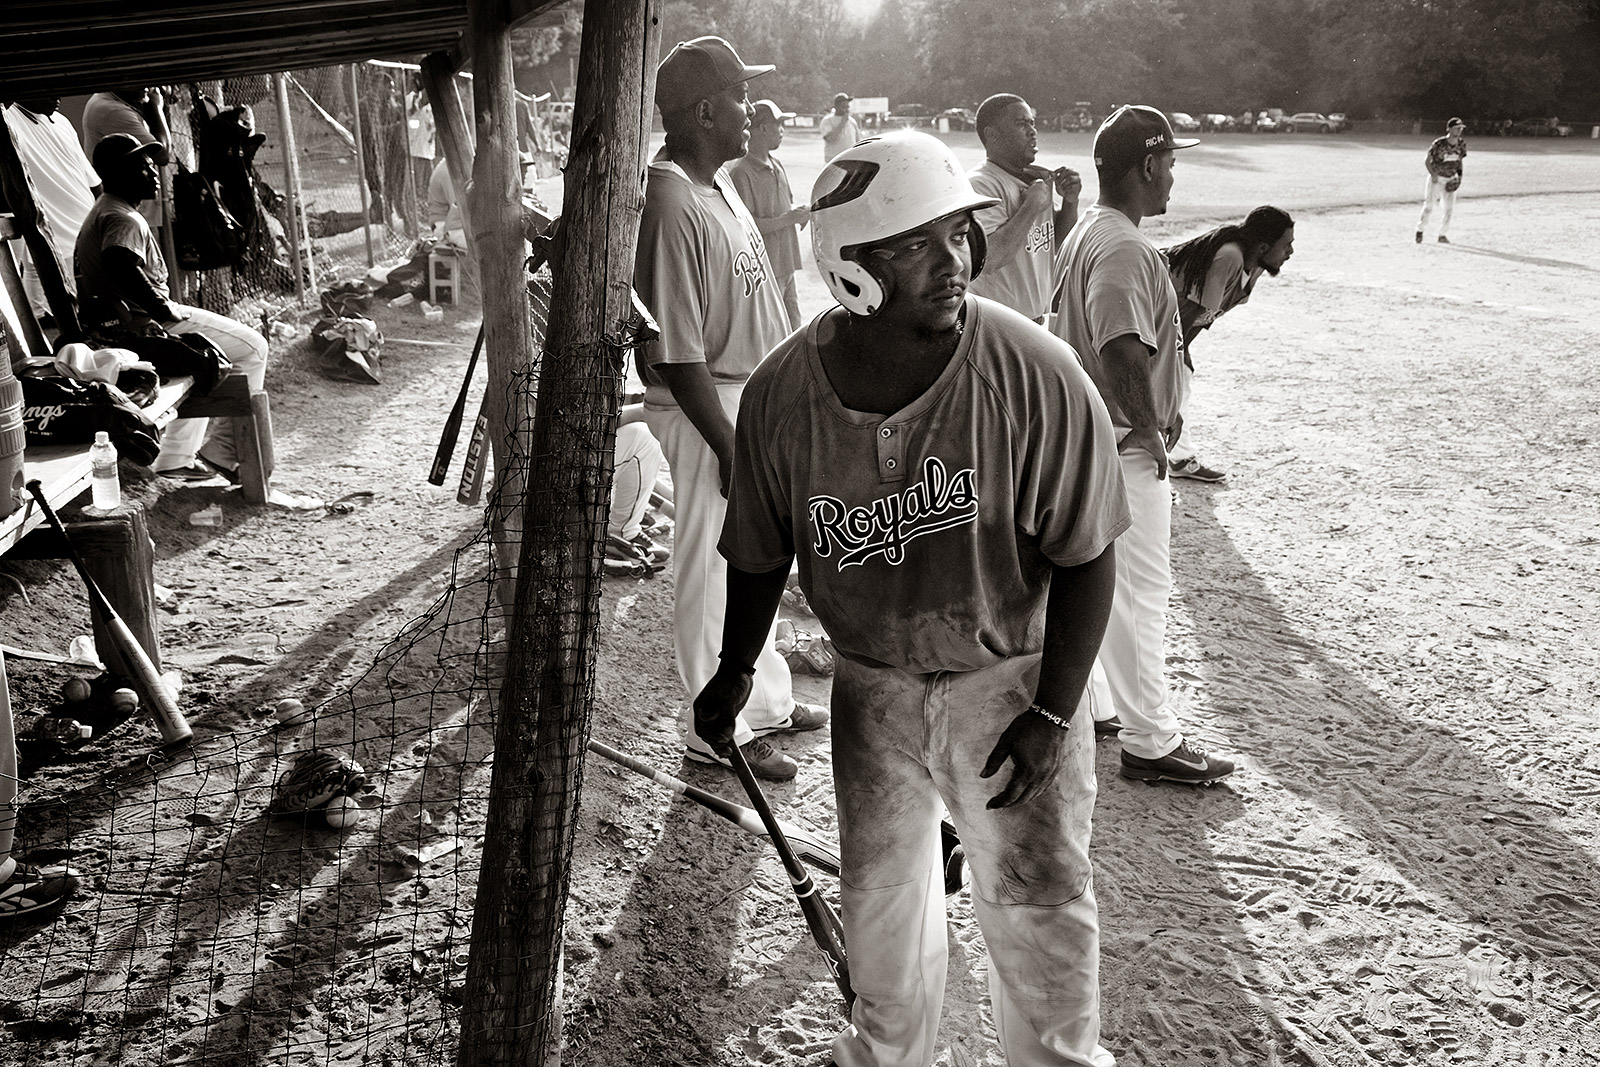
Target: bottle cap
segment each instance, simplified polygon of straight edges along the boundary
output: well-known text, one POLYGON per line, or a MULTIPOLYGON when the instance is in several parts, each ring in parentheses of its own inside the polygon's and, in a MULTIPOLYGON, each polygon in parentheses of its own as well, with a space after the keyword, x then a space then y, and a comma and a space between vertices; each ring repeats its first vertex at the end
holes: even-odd
POLYGON ((105 444, 109 444, 109 435, 107 431, 96 431, 95 436, 94 444, 98 445, 105 444))
POLYGON ((79 740, 87 740, 92 737, 93 731, 90 725, 80 723, 76 723, 77 736, 79 740))

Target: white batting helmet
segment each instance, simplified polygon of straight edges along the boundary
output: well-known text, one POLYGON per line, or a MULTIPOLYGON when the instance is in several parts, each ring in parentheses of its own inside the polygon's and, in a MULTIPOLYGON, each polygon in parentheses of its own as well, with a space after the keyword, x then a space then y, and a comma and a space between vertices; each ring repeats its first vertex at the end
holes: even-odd
MULTIPOLYGON (((889 296, 881 280, 853 257, 853 249, 890 238, 947 216, 994 205, 998 200, 975 193, 952 150, 936 137, 909 130, 891 132, 861 142, 839 154, 824 167, 813 188, 810 219, 815 260, 829 290, 848 312, 869 317, 879 311, 889 296)), ((985 244, 980 227, 972 227, 973 278, 981 271, 985 244)))

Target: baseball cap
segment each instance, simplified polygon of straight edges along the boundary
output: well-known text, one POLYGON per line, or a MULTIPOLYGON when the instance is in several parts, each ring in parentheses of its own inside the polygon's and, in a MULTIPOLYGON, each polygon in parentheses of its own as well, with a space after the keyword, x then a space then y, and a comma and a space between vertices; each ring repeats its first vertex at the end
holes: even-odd
POLYGON ((657 68, 655 102, 664 115, 680 111, 735 84, 774 71, 774 65, 747 65, 739 57, 730 43, 718 36, 703 36, 687 42, 678 42, 657 68))
POLYGON ((751 122, 763 121, 781 123, 795 117, 795 113, 784 112, 770 99, 757 100, 752 106, 755 113, 751 122))
POLYGON ((833 101, 835 105, 841 102, 848 102, 853 99, 850 95, 844 92, 839 92, 834 95, 833 101))
POLYGON ((1096 166, 1105 176, 1119 177, 1128 169, 1139 164, 1147 154, 1190 147, 1199 144, 1198 138, 1175 138, 1169 120, 1158 109, 1140 105, 1122 105, 1102 123, 1095 136, 1093 151, 1096 166))
POLYGON ((160 149, 162 145, 156 141, 142 142, 131 134, 118 132, 103 137, 95 146, 92 155, 92 163, 95 170, 103 176, 110 170, 115 170, 129 158, 137 154, 160 149))
POLYGON ((1464 121, 1459 117, 1452 117, 1446 122, 1447 130, 1457 126, 1465 126, 1464 121))

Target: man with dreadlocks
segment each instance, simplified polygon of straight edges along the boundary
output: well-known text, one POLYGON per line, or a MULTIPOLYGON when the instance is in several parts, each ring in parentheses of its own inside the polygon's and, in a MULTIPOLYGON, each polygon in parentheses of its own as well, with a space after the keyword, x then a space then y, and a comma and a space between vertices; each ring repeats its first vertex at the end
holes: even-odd
POLYGON ((1187 417, 1187 403, 1193 370, 1191 347, 1193 339, 1227 311, 1249 300, 1255 283, 1263 272, 1275 277, 1293 253, 1294 227, 1290 215, 1274 206, 1260 206, 1253 210, 1242 224, 1218 227, 1164 251, 1178 297, 1183 346, 1183 367, 1181 371, 1180 410, 1184 417, 1185 432, 1169 451, 1169 476, 1208 482, 1222 481, 1227 475, 1203 464, 1197 456, 1187 417))

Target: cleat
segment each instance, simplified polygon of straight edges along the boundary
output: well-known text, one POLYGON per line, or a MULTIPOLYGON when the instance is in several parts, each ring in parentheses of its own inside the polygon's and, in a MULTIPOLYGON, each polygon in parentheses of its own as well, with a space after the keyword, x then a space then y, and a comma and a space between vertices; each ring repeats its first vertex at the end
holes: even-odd
POLYGON ((1209 483, 1221 482, 1228 476, 1223 472, 1207 467, 1196 456, 1187 459, 1169 462, 1168 474, 1172 478, 1184 478, 1209 483))
MULTIPOLYGON (((799 766, 796 762, 774 748, 764 740, 757 738, 739 747, 755 777, 776 781, 792 780, 797 774, 799 766)), ((713 753, 703 753, 693 748, 686 748, 686 758, 696 762, 719 765, 731 769, 731 762, 713 753)))
POLYGON ((1185 739, 1176 749, 1157 759, 1148 759, 1130 754, 1125 751, 1121 754, 1121 775, 1126 778, 1154 783, 1164 781, 1186 784, 1207 785, 1212 784, 1232 773, 1236 766, 1230 761, 1210 756, 1193 743, 1185 739))
POLYGON ((1094 721, 1094 733, 1097 740, 1114 737, 1118 735, 1122 727, 1120 717, 1115 715, 1109 718, 1094 721))
POLYGON ((1424 237, 1423 232, 1420 230, 1415 232, 1415 243, 1420 244, 1423 242, 1424 237))

